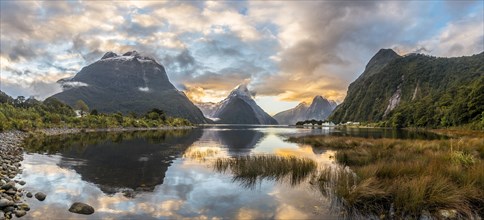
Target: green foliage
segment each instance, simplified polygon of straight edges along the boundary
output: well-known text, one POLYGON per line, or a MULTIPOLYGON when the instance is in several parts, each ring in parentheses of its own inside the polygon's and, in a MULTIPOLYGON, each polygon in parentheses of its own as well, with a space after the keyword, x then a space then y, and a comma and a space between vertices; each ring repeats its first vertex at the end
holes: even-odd
POLYGON ((405 119, 402 113, 398 112, 399 113, 394 114, 391 119, 392 127, 397 128, 402 128, 404 125, 405 119))
POLYGON ((97 110, 95 109, 94 109, 89 113, 92 115, 98 115, 99 114, 97 110))
POLYGON ((313 120, 298 121, 296 124, 297 126, 301 126, 305 124, 319 125, 323 125, 322 124, 330 121, 325 120, 319 120, 311 119, 313 120))
POLYGON ((76 110, 79 110, 82 117, 83 116, 89 111, 89 108, 86 103, 82 100, 78 100, 76 103, 75 108, 76 106, 76 110))
POLYGON ((472 129, 484 130, 484 53, 472 56, 452 58, 438 58, 422 55, 412 55, 396 58, 384 64, 378 69, 368 69, 354 82, 350 85, 346 99, 333 113, 329 119, 338 123, 349 121, 370 122, 386 121, 387 126, 398 127, 459 127, 466 126, 472 129), (396 108, 385 114, 390 99, 396 92, 400 87, 400 102, 396 108))
POLYGON ((484 110, 484 76, 481 77, 469 84, 446 90, 444 96, 430 96, 410 102, 402 102, 391 114, 391 119, 397 116, 405 115, 401 122, 404 127, 439 127, 462 126, 469 125, 471 129, 483 130, 484 128, 482 121, 484 110))
MULTIPOLYGON (((53 98, 46 99, 43 103, 32 98, 25 100, 21 98, 11 103, 0 103, 0 131, 12 130, 31 131, 42 128, 66 127, 69 128, 105 128, 128 127, 151 127, 174 126, 189 126, 193 125, 188 120, 179 118, 166 118, 162 110, 157 109, 146 114, 154 117, 133 118, 131 115, 125 116, 120 113, 108 114, 99 114, 93 111, 95 113, 78 118, 72 108, 53 98)), ((81 106, 84 112, 87 112, 86 108, 81 106)))
POLYGON ((0 92, 0 103, 10 103, 12 104, 14 100, 13 98, 9 96, 5 93, 1 91, 0 92))

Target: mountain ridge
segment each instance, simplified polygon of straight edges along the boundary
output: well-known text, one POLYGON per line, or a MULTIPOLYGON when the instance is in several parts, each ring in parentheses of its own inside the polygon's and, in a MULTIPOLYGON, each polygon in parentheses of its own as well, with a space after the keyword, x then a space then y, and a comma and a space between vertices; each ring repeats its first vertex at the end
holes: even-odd
POLYGON ((208 118, 213 119, 216 123, 239 124, 277 124, 277 121, 264 111, 255 101, 252 97, 252 94, 245 84, 242 84, 235 87, 225 99, 215 104, 197 103, 198 107, 202 109, 202 110, 208 118))
POLYGON ((348 91, 344 101, 334 110, 330 117, 333 122, 340 123, 349 121, 372 122, 387 121, 388 125, 400 127, 415 126, 428 126, 432 127, 443 126, 457 126, 477 120, 484 109, 484 95, 478 95, 483 92, 482 86, 484 79, 484 51, 482 53, 470 56, 447 58, 435 57, 419 54, 411 54, 403 56, 389 56, 385 59, 381 58, 378 53, 371 59, 364 72, 348 87, 348 91))
POLYGON ((303 102, 299 103, 296 107, 277 113, 273 117, 277 120, 279 124, 285 124, 292 125, 299 121, 309 120, 313 119, 318 120, 325 120, 336 106, 337 105, 335 101, 327 99, 319 95, 315 96, 310 104, 303 102))
POLYGON ((71 79, 63 79, 58 81, 63 86, 63 91, 52 96, 69 105, 74 107, 76 100, 82 100, 92 109, 107 113, 116 112, 128 113, 129 112, 134 112, 138 114, 143 114, 153 108, 158 108, 163 110, 170 116, 185 118, 194 123, 205 123, 210 122, 203 115, 203 113, 192 103, 184 93, 176 89, 169 80, 164 67, 153 58, 142 55, 136 51, 130 51, 120 55, 112 52, 108 52, 100 59, 89 65, 84 67, 71 79))

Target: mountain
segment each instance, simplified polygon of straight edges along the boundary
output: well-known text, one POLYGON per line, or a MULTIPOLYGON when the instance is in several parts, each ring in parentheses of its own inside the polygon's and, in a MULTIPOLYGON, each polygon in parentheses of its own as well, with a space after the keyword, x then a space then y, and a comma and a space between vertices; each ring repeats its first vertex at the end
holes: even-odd
POLYGON ((123 113, 134 112, 138 114, 143 114, 153 108, 158 108, 163 110, 166 114, 170 116, 186 118, 194 123, 206 123, 208 120, 204 117, 202 112, 181 92, 174 87, 169 80, 164 68, 153 58, 141 55, 135 51, 131 51, 121 55, 110 52, 106 53, 101 59, 83 68, 71 79, 63 79, 59 81, 63 88, 63 92, 56 94, 52 96, 72 106, 79 100, 83 100, 88 105, 90 109, 95 109, 101 112, 121 112, 123 113))
POLYGON ((325 120, 331 113, 336 106, 336 104, 334 101, 330 101, 326 99, 321 96, 316 96, 313 100, 307 111, 307 116, 306 114, 307 119, 325 120))
POLYGON ((303 102, 299 104, 294 108, 278 113, 273 116, 279 124, 286 124, 293 125, 297 123, 295 122, 314 119, 317 120, 325 120, 331 113, 336 106, 336 102, 332 101, 326 99, 321 96, 316 96, 310 104, 303 102))
POLYGON ((251 94, 246 85, 239 85, 232 91, 227 98, 216 104, 212 103, 198 104, 199 107, 203 109, 206 114, 206 116, 212 119, 217 123, 230 124, 277 124, 277 121, 268 114, 261 108, 257 104, 253 99, 251 94))
POLYGON ((0 90, 0 103, 13 103, 14 99, 7 94, 0 90))
POLYGON ((274 115, 273 118, 280 124, 293 125, 297 123, 295 122, 307 120, 306 119, 306 114, 309 107, 308 103, 302 102, 293 108, 285 111, 280 112, 274 115))
POLYGON ((208 116, 215 114, 213 113, 217 110, 218 106, 219 108, 218 103, 210 102, 197 102, 195 103, 194 103, 202 112, 205 116, 210 117, 208 116))
POLYGON ((427 126, 431 127, 446 126, 457 126, 484 120, 484 52, 473 56, 446 58, 440 58, 419 54, 411 54, 404 56, 400 56, 390 49, 382 49, 372 58, 361 75, 349 86, 346 98, 334 111, 329 119, 337 123, 350 121, 371 122, 385 121, 394 126, 427 126))

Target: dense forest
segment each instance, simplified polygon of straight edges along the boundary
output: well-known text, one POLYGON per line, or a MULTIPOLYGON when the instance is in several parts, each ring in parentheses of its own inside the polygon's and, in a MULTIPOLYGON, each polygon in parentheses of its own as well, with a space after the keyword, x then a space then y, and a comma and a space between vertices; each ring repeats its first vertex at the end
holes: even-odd
POLYGON ((354 121, 376 123, 382 126, 405 127, 456 127, 463 126, 474 129, 484 129, 484 53, 467 57, 445 58, 439 58, 418 54, 411 54, 403 57, 399 56, 391 50, 381 50, 369 62, 363 74, 349 86, 348 94, 343 103, 336 108, 330 118, 333 122, 340 123, 350 121, 354 121))
POLYGON ((100 114, 94 109, 89 112, 89 107, 80 99, 76 105, 76 109, 74 109, 67 105, 52 97, 47 99, 42 102, 32 98, 25 99, 25 97, 20 96, 15 99, 0 91, 0 131, 10 130, 14 129, 24 131, 31 131, 43 128, 102 128, 131 127, 149 127, 172 126, 187 126, 191 124, 187 119, 167 117, 163 111, 159 109, 153 109, 144 114, 139 116, 133 113, 125 115, 120 113, 104 114, 100 114), (79 114, 76 114, 76 110, 79 114))

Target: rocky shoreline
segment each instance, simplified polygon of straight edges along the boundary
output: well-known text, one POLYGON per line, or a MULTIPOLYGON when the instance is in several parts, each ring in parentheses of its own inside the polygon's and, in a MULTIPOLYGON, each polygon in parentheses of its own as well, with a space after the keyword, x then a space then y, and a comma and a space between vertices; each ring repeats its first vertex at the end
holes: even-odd
MULTIPOLYGON (((16 131, 0 132, 0 220, 11 219, 13 216, 20 217, 24 216, 31 209, 26 202, 25 197, 32 198, 32 192, 27 192, 21 188, 25 183, 25 181, 19 180, 13 180, 16 176, 22 172, 21 162, 23 159, 23 150, 22 143, 25 138, 33 134, 28 132, 16 131)), ((145 128, 118 128, 96 129, 61 128, 56 128, 36 130, 34 134, 42 134, 50 136, 53 135, 70 134, 84 132, 120 132, 131 131, 154 130, 192 129, 195 126, 185 126, 183 127, 167 127, 145 128)), ((35 196, 39 201, 43 201, 46 195, 38 191, 35 196)))
POLYGON ((22 140, 27 136, 27 133, 18 131, 12 131, 10 132, 0 133, 0 161, 1 165, 0 176, 0 219, 10 219, 14 215, 18 217, 24 216, 29 209, 29 207, 22 199, 24 191, 20 187, 26 183, 23 181, 13 181, 12 179, 18 174, 22 172, 20 163, 23 159, 23 150, 21 147, 22 140))

